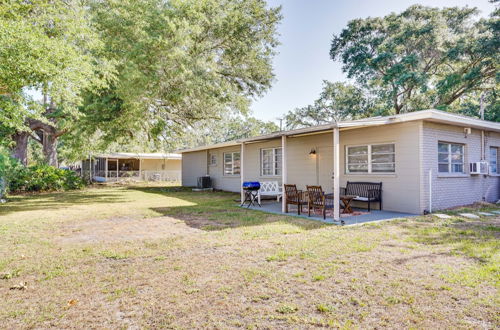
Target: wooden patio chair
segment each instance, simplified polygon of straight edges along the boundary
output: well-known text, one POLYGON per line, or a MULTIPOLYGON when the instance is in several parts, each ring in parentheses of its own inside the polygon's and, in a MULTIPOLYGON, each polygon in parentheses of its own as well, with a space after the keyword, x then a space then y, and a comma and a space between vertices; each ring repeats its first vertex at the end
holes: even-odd
POLYGON ((298 190, 295 184, 286 184, 284 185, 285 193, 285 213, 288 213, 288 205, 296 205, 298 209, 298 215, 300 215, 302 206, 307 205, 307 203, 304 192, 300 190, 298 190))
POLYGON ((308 198, 308 216, 311 216, 311 210, 320 209, 322 210, 323 218, 326 219, 326 209, 333 209, 333 198, 327 198, 324 193, 321 186, 306 186, 307 190, 308 198))

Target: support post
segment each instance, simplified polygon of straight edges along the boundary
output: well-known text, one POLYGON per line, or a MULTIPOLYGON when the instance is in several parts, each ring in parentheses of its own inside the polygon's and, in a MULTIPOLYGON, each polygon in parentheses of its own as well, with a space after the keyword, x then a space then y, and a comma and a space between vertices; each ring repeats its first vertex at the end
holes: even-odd
POLYGON ((334 220, 339 222, 340 218, 340 179, 340 152, 339 129, 336 124, 333 129, 333 144, 334 150, 333 154, 334 154, 333 158, 334 180, 334 188, 333 192, 334 196, 334 220))
POLYGON ((139 157, 139 177, 142 181, 142 158, 139 157))
MULTIPOLYGON (((286 207, 286 199, 285 188, 284 186, 287 182, 287 147, 286 149, 287 142, 285 134, 284 136, 283 134, 281 143, 282 145, 282 195, 283 193, 282 200, 282 211, 284 214, 286 207)), ((300 204, 299 207, 301 207, 300 204)))
POLYGON ((116 180, 118 183, 119 179, 119 160, 117 157, 116 162, 116 180))
POLYGON ((105 161, 105 180, 107 183, 108 179, 108 159, 106 156, 105 161))
POLYGON ((242 141, 241 145, 240 156, 240 181, 241 179, 240 186, 240 194, 241 202, 242 204, 245 199, 243 187, 244 177, 244 167, 245 149, 245 145, 242 141))
POLYGON ((92 155, 93 154, 89 153, 89 182, 92 182, 92 155))

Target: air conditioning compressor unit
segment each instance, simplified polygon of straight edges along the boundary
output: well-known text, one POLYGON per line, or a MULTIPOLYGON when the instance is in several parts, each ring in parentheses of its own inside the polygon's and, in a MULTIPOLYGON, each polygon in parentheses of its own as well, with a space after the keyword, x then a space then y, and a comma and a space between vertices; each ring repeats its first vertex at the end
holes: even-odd
POLYGON ((488 174, 488 162, 482 161, 480 162, 474 162, 470 163, 470 174, 479 175, 483 174, 484 175, 488 174))

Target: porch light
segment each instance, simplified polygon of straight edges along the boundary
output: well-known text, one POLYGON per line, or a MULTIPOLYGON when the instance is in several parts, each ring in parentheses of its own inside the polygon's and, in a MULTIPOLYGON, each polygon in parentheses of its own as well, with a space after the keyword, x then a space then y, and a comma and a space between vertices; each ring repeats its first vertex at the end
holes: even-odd
POLYGON ((309 151, 309 155, 314 156, 316 155, 316 151, 315 148, 311 148, 310 153, 309 151))

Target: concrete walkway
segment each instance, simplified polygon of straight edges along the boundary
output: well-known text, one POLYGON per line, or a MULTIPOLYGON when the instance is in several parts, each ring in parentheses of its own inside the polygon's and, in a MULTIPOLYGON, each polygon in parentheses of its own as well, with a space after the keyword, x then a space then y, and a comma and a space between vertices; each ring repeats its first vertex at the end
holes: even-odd
MULTIPOLYGON (((343 225, 352 225, 375 222, 401 218, 417 216, 416 214, 403 213, 387 211, 371 210, 368 214, 364 214, 355 216, 342 216, 341 219, 344 223, 333 221, 332 217, 328 217, 324 220, 322 216, 315 215, 308 218, 307 213, 299 215, 297 213, 297 209, 292 207, 286 215, 298 217, 332 224, 343 225)), ((271 213, 284 215, 286 214, 281 212, 281 204, 274 201, 262 201, 262 206, 251 206, 250 209, 254 210, 258 210, 271 213)), ((355 211, 367 212, 367 209, 352 209, 355 211)))

